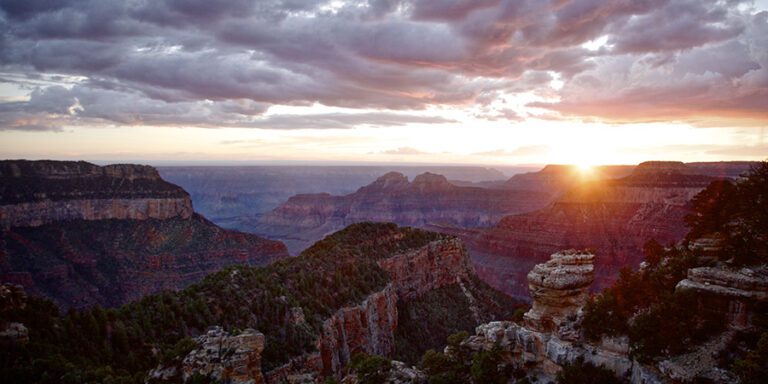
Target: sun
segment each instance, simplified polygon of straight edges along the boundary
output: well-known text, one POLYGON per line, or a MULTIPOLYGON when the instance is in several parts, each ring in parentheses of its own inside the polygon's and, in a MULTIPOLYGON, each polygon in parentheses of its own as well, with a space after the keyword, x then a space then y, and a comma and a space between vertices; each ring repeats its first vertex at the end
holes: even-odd
POLYGON ((594 171, 594 165, 593 165, 589 163, 578 163, 576 164, 575 164, 580 173, 584 175, 591 175, 594 171))

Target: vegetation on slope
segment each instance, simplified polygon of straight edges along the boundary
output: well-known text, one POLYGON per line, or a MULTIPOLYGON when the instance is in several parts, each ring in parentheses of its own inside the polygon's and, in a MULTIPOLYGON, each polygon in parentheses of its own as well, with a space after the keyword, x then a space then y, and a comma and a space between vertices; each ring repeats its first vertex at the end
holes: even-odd
POLYGON ((685 278, 689 268, 720 262, 733 266, 761 265, 768 262, 768 163, 763 162, 737 182, 714 181, 692 201, 692 213, 685 219, 691 229, 684 244, 665 248, 652 240, 645 245, 646 266, 637 272, 623 269, 617 282, 590 301, 584 309, 585 315, 582 326, 588 339, 597 339, 603 336, 628 335, 633 355, 642 361, 681 353, 720 333, 724 325, 723 314, 698 310, 697 298, 689 292, 675 292, 676 283, 685 278), (721 248, 714 253, 714 259, 701 257, 687 245, 703 236, 721 239, 721 248))
POLYGON ((362 223, 353 225, 322 240, 295 258, 285 259, 263 268, 238 266, 210 275, 200 283, 178 292, 165 292, 150 296, 117 309, 94 308, 60 314, 58 308, 48 300, 30 297, 25 308, 1 313, 0 322, 22 322, 30 329, 30 342, 25 345, 15 345, 0 349, 0 382, 17 383, 81 383, 85 382, 130 383, 143 382, 146 371, 165 359, 177 358, 188 350, 189 340, 185 338, 199 334, 212 325, 221 325, 228 329, 251 327, 263 332, 267 339, 262 363, 265 370, 278 366, 290 357, 313 349, 312 343, 323 321, 339 308, 362 301, 368 295, 383 288, 388 282, 387 273, 376 264, 376 260, 444 238, 444 235, 387 224, 362 223), (291 307, 302 307, 307 324, 291 324, 287 315, 291 307))
POLYGON ((28 272, 32 277, 38 290, 64 307, 80 307, 96 302, 109 307, 117 306, 137 297, 140 289, 126 290, 126 285, 156 291, 155 283, 160 275, 165 274, 171 282, 165 287, 180 286, 191 280, 190 275, 199 279, 205 271, 217 270, 216 264, 232 263, 239 261, 263 265, 288 254, 282 244, 250 234, 222 229, 195 213, 190 219, 104 220, 71 220, 34 227, 16 227, 0 232, 0 239, 5 255, 0 265, 0 272, 19 271, 28 272))
MULTIPOLYGON (((416 299, 398 303, 398 326, 396 332, 396 359, 411 364, 416 364, 428 349, 441 349, 449 335, 462 331, 472 332, 478 324, 471 309, 471 304, 459 284, 454 284, 431 291, 416 299)), ((470 281, 464 282, 465 288, 473 297, 481 322, 511 318, 515 312, 523 304, 495 290, 474 276, 470 281)))

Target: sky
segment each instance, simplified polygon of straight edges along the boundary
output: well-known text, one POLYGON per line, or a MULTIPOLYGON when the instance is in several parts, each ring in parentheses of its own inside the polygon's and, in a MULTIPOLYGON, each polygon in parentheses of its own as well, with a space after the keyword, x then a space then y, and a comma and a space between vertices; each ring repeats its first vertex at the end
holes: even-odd
POLYGON ((154 163, 163 162, 373 163, 524 164, 627 164, 650 160, 712 161, 767 159, 768 151, 768 0, 415 0, 257 0, 0 0, 0 158, 55 159, 154 163))

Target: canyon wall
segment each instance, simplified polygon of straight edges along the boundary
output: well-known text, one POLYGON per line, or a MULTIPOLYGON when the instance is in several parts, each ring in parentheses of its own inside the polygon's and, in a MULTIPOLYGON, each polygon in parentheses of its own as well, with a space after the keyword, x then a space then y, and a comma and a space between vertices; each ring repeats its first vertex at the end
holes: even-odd
POLYGON ((460 240, 453 238, 448 238, 443 240, 435 241, 417 249, 409 250, 380 260, 376 263, 387 272, 391 281, 385 288, 370 295, 359 304, 341 308, 323 322, 320 334, 315 343, 318 353, 296 359, 283 366, 266 373, 267 382, 298 381, 302 378, 338 376, 356 353, 362 352, 373 355, 392 356, 395 352, 395 333, 398 326, 398 303, 409 301, 429 292, 467 280, 474 274, 467 252, 460 240))
POLYGON ((162 180, 155 168, 139 165, 123 164, 100 167, 86 162, 8 161, 0 161, 0 225, 4 228, 27 226, 38 226, 58 221, 73 220, 135 219, 139 220, 152 219, 189 218, 193 215, 192 203, 188 194, 179 187, 162 180))
POLYGON ((653 163, 639 165, 630 176, 613 180, 600 180, 572 187, 548 207, 537 211, 505 217, 493 228, 476 231, 453 232, 461 237, 471 250, 476 269, 481 277, 494 287, 517 297, 528 296, 524 277, 535 264, 545 261, 555 251, 568 248, 593 249, 601 256, 595 261, 596 289, 609 286, 615 278, 619 269, 625 266, 637 266, 643 257, 643 244, 652 238, 664 245, 679 240, 688 232, 684 222, 689 201, 715 178, 709 176, 678 173, 679 168, 687 169, 683 163, 653 163))
POLYGON ((251 230, 255 233, 284 241, 292 252, 297 252, 325 236, 350 224, 365 221, 392 222, 401 225, 424 227, 431 225, 455 227, 489 227, 506 215, 534 210, 545 206, 552 198, 545 192, 524 190, 516 191, 470 187, 461 187, 451 184, 444 176, 428 173, 416 176, 411 183, 402 173, 390 172, 349 195, 335 196, 328 194, 304 194, 295 196, 252 223, 251 230))
POLYGON ((0 161, 0 281, 21 284, 30 294, 47 296, 63 307, 114 306, 166 289, 178 289, 197 281, 209 273, 233 264, 263 265, 288 255, 283 244, 248 234, 224 230, 194 213, 189 195, 181 188, 163 180, 154 168, 140 165, 111 165, 102 167, 85 162, 25 161, 0 161))

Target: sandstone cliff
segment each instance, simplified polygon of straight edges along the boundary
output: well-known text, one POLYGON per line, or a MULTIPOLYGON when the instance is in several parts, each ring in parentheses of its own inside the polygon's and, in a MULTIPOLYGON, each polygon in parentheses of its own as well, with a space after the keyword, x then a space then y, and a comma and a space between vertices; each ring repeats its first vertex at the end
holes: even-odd
POLYGON ((391 172, 351 194, 343 196, 333 196, 329 194, 304 194, 295 196, 262 217, 253 225, 253 231, 268 237, 284 240, 292 251, 298 251, 326 235, 353 223, 366 221, 392 222, 403 225, 424 227, 430 225, 469 227, 486 227, 494 224, 503 217, 510 214, 531 211, 545 206, 551 198, 548 193, 536 191, 509 191, 470 187, 461 187, 451 184, 444 176, 428 173, 416 176, 411 183, 403 174, 391 172))
POLYGON ((140 165, 113 165, 102 167, 84 162, 30 161, 0 161, 0 222, 3 228, 0 234, 0 281, 21 284, 32 294, 47 296, 63 307, 114 306, 166 289, 179 289, 197 281, 209 273, 233 264, 263 265, 287 255, 286 249, 281 243, 242 233, 223 230, 193 212, 190 198, 184 190, 161 179, 154 168, 140 165))

